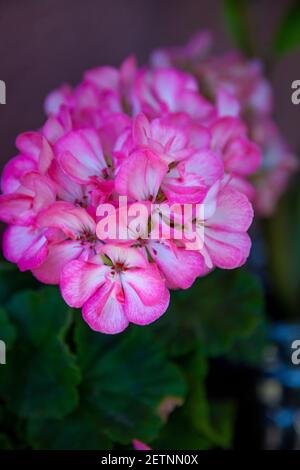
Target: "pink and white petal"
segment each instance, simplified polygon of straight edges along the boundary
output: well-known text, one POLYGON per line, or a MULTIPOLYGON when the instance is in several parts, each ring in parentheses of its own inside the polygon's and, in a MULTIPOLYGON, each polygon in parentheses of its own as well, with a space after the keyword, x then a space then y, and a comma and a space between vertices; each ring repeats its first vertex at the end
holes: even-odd
POLYGON ((27 248, 27 249, 22 255, 18 263, 18 268, 19 266, 20 271, 32 270, 38 267, 43 264, 47 257, 48 253, 48 242, 45 236, 41 234, 39 238, 37 238, 31 246, 27 248))
POLYGON ((219 116, 222 117, 229 116, 234 117, 238 117, 240 112, 240 104, 238 100, 235 95, 224 88, 219 88, 217 91, 217 107, 219 116))
POLYGON ((237 233, 229 232, 207 228, 205 231, 205 246, 209 254, 214 265, 220 268, 227 269, 233 269, 242 266, 245 262, 249 255, 251 247, 251 240, 247 233, 237 233))
POLYGON ((198 91, 198 86, 196 81, 193 76, 177 70, 175 69, 161 69, 156 71, 153 75, 153 86, 156 93, 159 96, 161 100, 167 103, 171 110, 173 110, 175 104, 174 100, 182 90, 187 90, 195 92, 198 91))
POLYGON ((0 196, 0 220, 8 224, 30 225, 34 221, 35 215, 32 209, 32 197, 21 194, 5 194, 0 196))
POLYGON ((67 304, 73 307, 80 307, 105 283, 107 274, 110 269, 108 266, 77 260, 75 260, 68 263, 62 270, 60 284, 62 295, 67 304))
POLYGON ((84 129, 76 131, 72 131, 57 141, 55 148, 57 155, 66 154, 63 158, 59 157, 63 167, 73 177, 86 181, 87 176, 99 176, 106 165, 99 136, 95 130, 91 129, 84 129), (70 153, 73 157, 69 164, 66 155, 70 157, 70 153), (76 172, 76 162, 79 167, 76 172))
POLYGON ((20 260, 22 256, 31 246, 33 244, 39 239, 41 235, 41 231, 32 226, 26 226, 10 225, 5 231, 3 235, 3 253, 6 259, 12 262, 17 264, 20 260))
POLYGON ((87 230, 94 234, 95 230, 95 220, 90 216, 86 210, 80 207, 76 207, 72 204, 67 202, 59 201, 53 204, 47 209, 40 213, 37 218, 37 224, 41 227, 52 227, 61 229, 69 238, 76 238, 82 231, 87 230))
POLYGON ((169 177, 165 178, 162 184, 162 190, 164 194, 172 205, 174 203, 185 204, 194 204, 201 203, 204 199, 207 193, 208 189, 204 182, 202 178, 197 175, 190 173, 188 173, 183 176, 175 177, 169 177))
POLYGON ((254 143, 243 137, 239 137, 229 142, 226 148, 226 152, 224 154, 224 161, 225 167, 227 172, 231 173, 235 173, 240 175, 247 176, 252 174, 256 171, 259 166, 261 162, 261 152, 258 146, 254 143))
POLYGON ((74 182, 62 169, 59 164, 57 160, 53 160, 50 167, 48 172, 49 176, 54 182, 56 186, 56 191, 59 198, 65 201, 73 202, 78 201, 82 201, 84 194, 84 187, 79 184, 74 182))
POLYGON ((108 334, 116 334, 125 330, 129 323, 124 311, 124 303, 120 302, 119 303, 117 290, 118 288, 114 283, 106 282, 101 288, 97 290, 93 296, 84 304, 82 313, 84 319, 93 330, 108 334))
POLYGON ((44 108, 47 115, 54 114, 58 114, 62 105, 70 106, 72 102, 72 88, 68 85, 64 85, 61 87, 53 91, 47 96, 44 104, 44 108))
POLYGON ((231 187, 240 192, 246 195, 249 200, 249 201, 253 202, 255 199, 257 193, 257 189, 251 182, 244 178, 235 175, 235 176, 228 175, 228 183, 231 187))
POLYGON ((139 150, 134 152, 122 163, 118 173, 116 174, 115 187, 116 191, 121 195, 127 195, 128 197, 139 201, 144 200, 155 199, 163 179, 168 170, 168 165, 162 161, 152 152, 148 150, 139 150))
MULTIPOLYGON (((156 141, 161 143, 165 148, 165 152, 172 154, 172 155, 183 151, 187 145, 187 136, 183 131, 178 128, 172 127, 170 125, 166 125, 159 119, 155 119, 151 125, 151 130, 152 138, 156 141)), ((188 154, 187 150, 186 152, 187 156, 188 154)))
POLYGON ((43 127, 43 133, 47 140, 53 144, 64 135, 64 129, 62 125, 59 121, 57 117, 53 115, 51 115, 47 120, 43 127))
POLYGON ((137 294, 144 305, 149 306, 156 304, 163 295, 165 290, 165 281, 157 268, 154 264, 149 264, 146 269, 137 268, 139 269, 129 269, 125 272, 120 275, 124 291, 128 285, 134 289, 137 294))
POLYGON ((222 162, 220 158, 213 152, 209 150, 204 149, 197 152, 180 164, 184 169, 183 171, 186 173, 192 173, 200 176, 203 180, 207 186, 212 186, 215 182, 223 177, 224 173, 224 167, 222 162))
POLYGON ((24 174, 33 171, 37 170, 37 163, 31 158, 24 155, 18 155, 10 160, 5 166, 2 173, 1 182, 1 189, 4 194, 12 193, 18 190, 20 186, 20 180, 24 174))
POLYGON ((176 109, 173 109, 174 112, 187 112, 192 118, 200 119, 204 122, 212 122, 215 118, 216 111, 214 106, 197 92, 191 91, 183 91, 179 96, 178 102, 176 104, 176 109))
POLYGON ((56 197, 55 186, 51 179, 47 176, 41 174, 37 172, 31 172, 24 175, 21 180, 22 186, 28 190, 33 194, 33 209, 36 214, 41 210, 47 207, 55 201, 56 197))
POLYGON ((231 117, 225 117, 218 119, 216 123, 211 127, 212 137, 212 149, 218 149, 222 151, 229 141, 231 139, 242 137, 246 136, 246 127, 239 119, 231 117))
POLYGON ((54 158, 54 154, 52 148, 49 143, 45 137, 42 138, 41 150, 39 156, 38 167, 39 171, 43 174, 45 174, 50 166, 52 161, 54 158))
POLYGON ((145 257, 140 250, 134 248, 121 246, 110 244, 106 244, 101 248, 100 252, 103 253, 111 260, 114 265, 118 263, 123 264, 129 269, 136 268, 147 268, 149 264, 145 257))
POLYGON ((170 299, 170 295, 169 290, 165 287, 161 296, 159 300, 155 303, 149 306, 144 304, 135 290, 130 284, 126 283, 124 286, 125 301, 124 308, 126 315, 127 319, 131 322, 138 325, 147 325, 155 321, 164 314, 168 307, 170 299))
POLYGON ((207 274, 208 270, 201 254, 197 252, 180 248, 173 250, 165 244, 159 243, 154 243, 150 245, 149 250, 153 259, 159 268, 166 280, 166 284, 169 289, 187 289, 192 285, 197 277, 207 274))
POLYGON ((251 224, 253 219, 253 209, 251 204, 246 196, 228 185, 225 185, 220 191, 218 195, 216 209, 211 218, 207 220, 207 225, 215 230, 234 232, 242 232, 247 231, 251 224))
POLYGON ((151 134, 149 121, 144 114, 140 113, 134 118, 132 132, 133 139, 135 144, 142 146, 146 146, 148 142, 148 140, 151 134))
POLYGON ((66 264, 75 259, 79 257, 82 252, 82 246, 78 242, 72 241, 63 241, 58 243, 48 244, 48 255, 46 259, 41 266, 32 270, 35 277, 40 281, 46 284, 54 285, 59 284, 62 270, 66 264))
POLYGON ((36 132, 24 132, 17 137, 16 142, 16 146, 21 153, 37 162, 38 162, 40 152, 42 145, 42 141, 43 137, 40 133, 36 132))
POLYGON ((103 90, 108 89, 117 90, 119 85, 119 72, 117 69, 110 66, 104 66, 96 68, 87 71, 84 75, 84 79, 98 88, 98 89, 103 90))
POLYGON ((101 172, 100 169, 98 175, 97 175, 98 169, 97 170, 89 168, 85 163, 78 160, 69 152, 65 151, 59 155, 58 160, 61 167, 68 177, 72 179, 75 184, 88 184, 91 178, 95 177, 95 176, 100 176, 101 172))

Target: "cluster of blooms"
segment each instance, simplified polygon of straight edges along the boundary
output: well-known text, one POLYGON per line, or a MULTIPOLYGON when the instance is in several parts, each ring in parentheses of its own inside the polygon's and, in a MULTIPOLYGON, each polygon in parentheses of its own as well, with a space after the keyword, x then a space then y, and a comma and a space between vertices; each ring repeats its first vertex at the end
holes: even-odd
MULTIPOLYGON (((133 57, 129 57, 119 68, 101 67, 86 72, 82 82, 73 89, 66 85, 50 94, 44 103, 48 119, 38 131, 23 133, 15 140, 19 154, 9 161, 3 172, 0 202, 0 219, 9 225, 4 234, 3 249, 6 258, 17 265, 21 271, 30 270, 41 282, 60 285, 62 296, 71 307, 82 308, 84 318, 93 330, 111 334, 123 331, 130 322, 140 325, 150 324, 166 311, 169 301, 169 289, 185 289, 190 287, 197 277, 205 275, 215 267, 227 269, 240 267, 247 259, 251 244, 247 231, 253 219, 253 209, 243 188, 249 186, 249 177, 255 174, 260 164, 261 154, 259 146, 250 139, 246 126, 232 110, 232 103, 227 90, 219 89, 216 105, 199 93, 197 80, 191 75, 175 67, 137 67, 133 57), (202 239, 198 249, 187 249, 186 241, 173 237, 154 240, 150 237, 141 237, 138 230, 126 241, 104 240, 97 236, 98 208, 109 202, 118 210, 120 196, 127 197, 129 203, 203 204, 204 211, 200 217, 196 212, 191 220, 194 231, 202 239)), ((167 218, 161 213, 161 224, 168 224, 174 233, 178 222, 167 218)), ((145 220, 142 228, 149 235, 153 227, 145 220)))
POLYGON ((298 161, 282 136, 272 117, 272 90, 270 85, 263 75, 261 63, 257 60, 250 60, 246 58, 239 52, 231 52, 215 56, 210 54, 212 39, 209 32, 205 31, 195 35, 186 46, 155 50, 151 57, 151 63, 154 68, 159 68, 175 66, 183 70, 188 70, 197 80, 200 92, 219 107, 221 115, 240 116, 247 126, 249 135, 260 147, 262 151, 262 162, 258 170, 247 179, 242 186, 237 182, 239 189, 245 193, 254 205, 256 214, 264 217, 271 215, 274 211, 279 198, 286 188, 291 175, 298 167, 298 161))

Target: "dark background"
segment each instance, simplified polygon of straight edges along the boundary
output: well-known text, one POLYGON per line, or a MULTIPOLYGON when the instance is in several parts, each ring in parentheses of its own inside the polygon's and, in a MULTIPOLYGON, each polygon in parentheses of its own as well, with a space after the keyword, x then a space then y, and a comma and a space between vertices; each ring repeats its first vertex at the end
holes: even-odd
MULTIPOLYGON (((209 29, 215 34, 215 51, 220 52, 232 47, 232 42, 226 29, 221 0, 25 0, 0 0, 0 78, 6 82, 7 90, 7 105, 0 105, 0 129, 1 167, 15 153, 14 144, 17 133, 39 127, 43 121, 43 101, 47 93, 52 89, 67 81, 73 84, 79 81, 85 69, 102 64, 118 65, 129 53, 135 53, 140 63, 145 62, 152 49, 159 46, 181 44, 199 29, 209 29)), ((274 69, 272 79, 275 90, 275 112, 281 128, 289 142, 295 146, 296 150, 300 149, 300 135, 299 128, 300 108, 291 103, 291 81, 300 78, 300 52, 291 54, 279 61, 274 69)), ((266 54, 278 21, 290 2, 286 0, 252 0, 252 11, 251 26, 253 39, 259 46, 258 54, 266 54)))

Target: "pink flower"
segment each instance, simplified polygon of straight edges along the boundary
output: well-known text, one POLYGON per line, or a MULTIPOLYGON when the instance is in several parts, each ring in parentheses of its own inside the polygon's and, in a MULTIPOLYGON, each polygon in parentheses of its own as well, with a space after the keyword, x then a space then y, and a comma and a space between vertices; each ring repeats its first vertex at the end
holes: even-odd
POLYGON ((21 185, 21 180, 22 176, 30 172, 36 171, 44 174, 47 170, 53 158, 53 154, 52 149, 47 139, 37 132, 28 132, 19 135, 16 141, 16 145, 20 152, 21 153, 7 163, 3 171, 1 181, 1 188, 3 193, 12 193, 18 190, 21 185))
POLYGON ((256 188, 256 192, 253 198, 256 210, 262 216, 270 216, 274 211, 277 203, 281 195, 284 191, 292 174, 299 168, 299 163, 296 157, 281 135, 278 128, 269 120, 263 119, 256 122, 253 128, 253 132, 262 149, 263 157, 263 161, 261 166, 254 177, 254 183, 256 188))
POLYGON ((247 136, 247 130, 241 121, 236 118, 230 117, 226 117, 217 120, 211 128, 212 138, 212 146, 215 151, 219 152, 223 160, 226 172, 236 176, 245 177, 255 173, 261 162, 261 152, 259 147, 255 143, 250 141, 247 136))
MULTIPOLYGON (((7 228, 4 234, 3 241, 3 252, 5 257, 10 261, 18 264, 19 269, 22 271, 35 268, 44 262, 48 253, 48 240, 46 236, 47 229, 43 230, 38 227, 36 222, 39 212, 46 208, 55 201, 55 188, 51 180, 47 177, 36 172, 27 172, 20 179, 17 192, 6 194, 0 196, 0 219, 12 225, 7 228)), ((49 237, 54 235, 49 233, 49 237)))
POLYGON ((175 69, 158 69, 153 71, 145 69, 139 72, 134 83, 132 100, 133 102, 133 113, 136 114, 142 112, 150 117, 154 117, 163 116, 169 113, 173 113, 184 112, 196 119, 206 120, 210 119, 214 113, 214 108, 204 97, 199 94, 196 80, 190 75, 175 69))
POLYGON ((185 122, 187 126, 186 129, 178 125, 176 121, 156 119, 149 121, 144 115, 140 114, 133 121, 132 130, 126 130, 126 136, 121 139, 123 145, 118 144, 118 153, 122 156, 117 174, 115 187, 117 192, 122 195, 126 195, 133 200, 155 200, 160 189, 169 202, 190 203, 201 202, 209 189, 217 180, 223 177, 223 165, 219 157, 209 149, 211 134, 199 125, 195 130, 195 125, 190 121, 185 122))
POLYGON ((43 209, 55 201, 56 194, 55 191, 55 186, 51 180, 51 179, 46 176, 42 175, 37 172, 26 172, 21 177, 19 181, 19 186, 15 192, 4 194, 0 196, 0 220, 1 220, 7 223, 23 225, 29 225, 34 222, 38 213, 43 209))
POLYGON ((232 269, 242 266, 245 262, 249 254, 251 246, 251 242, 250 238, 246 232, 251 224, 253 217, 253 209, 246 196, 234 189, 228 184, 222 184, 220 187, 216 186, 211 189, 204 202, 204 215, 196 216, 194 228, 199 245, 199 251, 204 259, 207 269, 211 269, 215 267, 226 269, 232 269))
POLYGON ((100 140, 98 134, 92 129, 83 129, 85 130, 72 131, 68 133, 56 142, 55 149, 56 154, 61 167, 76 183, 83 184, 87 184, 96 178, 103 180, 108 177, 108 168, 104 156, 100 140))
POLYGON ((48 284, 58 284, 60 281, 60 275, 63 268, 69 261, 79 258, 86 260, 94 256, 101 244, 95 235, 96 225, 94 220, 84 208, 76 207, 69 203, 60 201, 53 204, 47 209, 39 214, 37 221, 37 226, 43 230, 49 229, 58 231, 59 235, 54 240, 49 239, 48 250, 48 254, 43 264, 33 270, 33 274, 41 281, 48 284))
POLYGON ((260 114, 270 113, 272 106, 271 86, 262 74, 262 64, 257 60, 250 61, 238 53, 226 53, 221 56, 211 58, 200 64, 195 68, 195 72, 201 83, 203 81, 215 98, 220 87, 235 96, 238 101, 241 105, 241 109, 248 109, 260 114))
MULTIPOLYGON (((225 86, 216 90, 216 103, 208 101, 199 92, 197 79, 192 75, 172 67, 153 69, 146 67, 138 70, 134 57, 128 57, 119 69, 106 66, 87 71, 81 83, 73 88, 65 86, 51 93, 46 100, 45 107, 48 118, 38 131, 21 134, 16 142, 19 153, 6 166, 2 175, 0 203, 0 219, 9 225, 4 234, 3 252, 8 260, 17 264, 20 270, 31 270, 35 277, 46 284, 59 284, 63 297, 70 306, 82 308, 83 317, 93 330, 111 334, 122 332, 130 324, 147 325, 163 315, 169 304, 169 289, 188 289, 197 277, 205 275, 216 266, 227 269, 240 266, 246 261, 251 245, 247 231, 252 219, 252 208, 245 194, 255 196, 249 179, 257 170, 260 160, 260 149, 250 140, 248 129, 240 120, 243 107, 234 91, 225 86), (116 223, 113 214, 124 215, 122 198, 128 200, 130 212, 138 203, 142 214, 135 223, 123 217, 116 223), (107 222, 129 230, 126 240, 113 231, 107 238, 100 228, 107 222), (183 217, 185 204, 192 206, 187 219, 183 217), (104 212, 108 205, 112 212, 107 221, 104 212), (204 204, 204 212, 197 208, 204 204), (167 210, 174 204, 173 212, 167 210)), ((186 54, 189 66, 204 57, 207 44, 207 36, 199 36, 184 49, 173 51, 173 60, 184 61, 186 54)), ((258 95, 252 94, 251 99, 254 107, 258 95)), ((264 140, 262 145, 265 151, 269 143, 264 140)))
POLYGON ((68 263, 63 270, 61 281, 61 291, 66 302, 73 307, 83 307, 83 317, 93 330, 113 334, 123 331, 130 322, 140 325, 146 325, 158 319, 166 311, 169 301, 169 294, 164 281, 155 265, 149 263, 139 250, 132 248, 114 246, 109 244, 102 246, 101 253, 104 257, 98 254, 88 262, 78 260, 68 263))
MULTIPOLYGON (((230 144, 230 149, 225 152, 225 171, 230 174, 231 184, 246 194, 254 202, 257 213, 263 216, 268 216, 274 211, 279 198, 286 188, 291 174, 297 169, 298 165, 293 153, 277 130, 271 130, 277 127, 272 120, 273 99, 271 85, 264 76, 261 62, 256 59, 250 60, 238 52, 231 52, 215 56, 209 51, 211 44, 211 36, 206 32, 200 32, 192 38, 186 46, 159 50, 154 52, 151 57, 151 62, 154 69, 160 71, 162 67, 168 69, 175 66, 188 71, 197 79, 199 92, 203 92, 217 108, 217 116, 223 118, 234 118, 241 117, 246 125, 247 133, 263 150, 261 160, 258 156, 258 149, 244 138, 238 140, 234 138, 235 142, 230 144)), ((230 124, 227 120, 226 127, 224 122, 215 125, 220 130, 219 135, 227 135, 225 128, 230 124)), ((235 133, 240 126, 234 125, 235 133)))

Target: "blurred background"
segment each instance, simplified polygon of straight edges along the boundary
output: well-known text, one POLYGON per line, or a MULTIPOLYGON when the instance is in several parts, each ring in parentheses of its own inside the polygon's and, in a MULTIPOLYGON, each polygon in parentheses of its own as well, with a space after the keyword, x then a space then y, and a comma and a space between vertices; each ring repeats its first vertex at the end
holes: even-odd
MULTIPOLYGON (((128 54, 135 53, 141 65, 146 62, 151 51, 156 47, 184 44, 197 30, 208 29, 214 33, 216 52, 223 52, 233 47, 233 43, 224 20, 222 1, 216 0, 166 0, 162 2, 158 0, 50 0, 21 2, 17 0, 0 0, 0 78, 7 83, 7 105, 0 107, 1 164, 7 161, 14 153, 14 139, 19 132, 38 127, 44 117, 42 103, 48 92, 66 81, 76 85, 86 69, 102 64, 118 65, 128 54)), ((300 76, 300 53, 296 50, 276 63, 271 77, 274 87, 276 117, 285 136, 296 148, 300 148, 300 137, 298 129, 299 108, 291 103, 291 83, 300 76)), ((251 33, 257 45, 255 52, 261 56, 267 53, 280 19, 292 1, 286 0, 250 0, 251 10, 251 33)))
MULTIPOLYGON (((76 84, 86 69, 105 64, 118 65, 128 54, 135 53, 140 65, 146 62, 151 51, 158 47, 184 44, 198 30, 210 30, 214 36, 214 51, 218 53, 234 48, 235 43, 225 19, 223 2, 218 0, 42 0, 25 0, 0 0, 0 79, 5 81, 7 88, 6 105, 0 105, 0 128, 1 168, 15 153, 14 140, 20 132, 38 128, 44 119, 43 102, 48 92, 65 82, 76 84)), ((235 399, 237 406, 233 443, 233 448, 300 448, 300 383, 299 370, 290 364, 290 345, 292 340, 300 337, 300 331, 297 322, 299 317, 300 257, 299 253, 300 221, 300 209, 299 180, 296 176, 291 183, 289 191, 281 201, 275 215, 270 219, 259 222, 253 229, 254 247, 249 266, 260 278, 264 286, 269 323, 267 329, 268 345, 260 361, 236 361, 239 353, 237 348, 233 361, 223 357, 210 358, 207 385, 208 395, 214 398, 235 399)), ((293 2, 288 0, 249 0, 249 33, 253 42, 253 53, 265 62, 267 75, 273 85, 275 118, 284 136, 296 153, 300 151, 300 107, 291 103, 291 83, 300 78, 300 48, 295 47, 279 57, 274 57, 271 45, 281 22, 293 2)))

